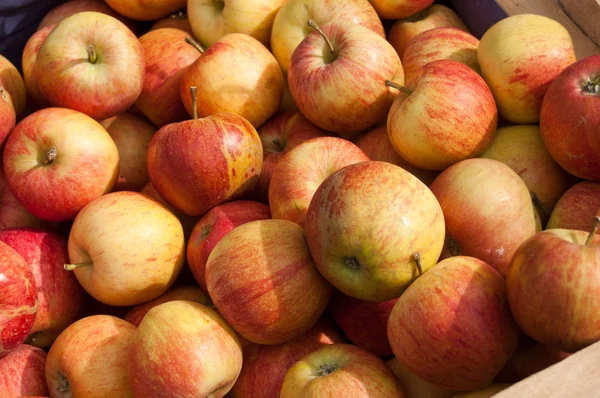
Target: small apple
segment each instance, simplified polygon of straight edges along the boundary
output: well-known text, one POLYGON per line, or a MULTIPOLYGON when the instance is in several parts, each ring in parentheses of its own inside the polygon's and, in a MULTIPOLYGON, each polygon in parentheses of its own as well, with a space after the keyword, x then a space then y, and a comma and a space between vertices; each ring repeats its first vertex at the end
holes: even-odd
POLYGON ((35 32, 28 40, 23 48, 22 59, 22 63, 23 77, 27 93, 27 106, 33 110, 39 110, 50 106, 47 99, 43 95, 40 90, 36 77, 34 75, 34 67, 36 63, 39 50, 44 41, 48 35, 56 25, 49 25, 35 32))
POLYGON ((49 396, 49 392, 45 377, 45 366, 47 354, 42 349, 24 344, 0 358, 0 392, 0 396, 7 398, 21 396, 49 396))
POLYGON ((153 21, 164 17, 186 7, 186 0, 105 0, 108 5, 119 14, 134 20, 149 21, 153 21))
POLYGON ((371 4, 373 5, 381 19, 390 19, 394 20, 401 19, 413 16, 424 10, 428 7, 431 6, 434 0, 370 0, 371 4))
POLYGON ((396 376, 398 378, 403 389, 405 398, 450 398, 456 393, 449 390, 430 383, 419 378, 395 357, 389 359, 386 363, 392 370, 396 376))
POLYGON ((17 120, 20 120, 26 109, 27 93, 24 81, 18 69, 8 59, 1 55, 0 56, 0 84, 6 92, 10 95, 15 112, 17 120))
POLYGON ((0 231, 8 228, 25 227, 27 226, 38 227, 42 225, 42 221, 27 211, 10 190, 2 167, 0 167, 0 231))
POLYGON ((575 230, 590 231, 593 225, 594 215, 600 215, 600 182, 581 181, 570 188, 561 196, 553 210, 546 226, 546 229, 554 229, 558 228, 575 230))
POLYGON ((180 11, 158 20, 150 27, 149 31, 157 30, 164 28, 172 28, 181 30, 192 36, 194 34, 187 15, 186 11, 180 9, 180 11))

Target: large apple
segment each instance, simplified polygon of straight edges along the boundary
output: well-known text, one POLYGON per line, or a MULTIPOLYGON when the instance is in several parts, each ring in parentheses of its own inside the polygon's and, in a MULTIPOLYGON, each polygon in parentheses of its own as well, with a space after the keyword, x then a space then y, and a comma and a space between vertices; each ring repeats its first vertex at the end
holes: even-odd
POLYGON ((75 275, 85 290, 96 299, 106 304, 117 306, 135 305, 154 299, 167 291, 180 273, 185 257, 185 243, 181 223, 166 207, 140 193, 134 192, 122 191, 107 194, 91 202, 79 212, 73 223, 68 240, 68 249, 70 264, 65 264, 65 269, 74 271, 75 275))
POLYGON ((511 316, 506 299, 504 279, 495 269, 486 263, 473 257, 457 256, 442 261, 420 277, 401 295, 391 313, 388 323, 388 339, 395 355, 399 361, 418 377, 435 385, 457 391, 469 391, 488 387, 516 350, 520 336, 520 332, 511 316))
POLYGON ((15 109, 10 93, 6 89, 1 79, 0 82, 0 148, 2 147, 16 124, 16 116, 15 109))
POLYGON ((523 124, 539 122, 542 102, 549 85, 564 69, 576 60, 573 43, 569 32, 560 23, 542 15, 520 14, 507 17, 490 27, 481 38, 478 50, 478 58, 482 74, 492 91, 496 100, 500 115, 511 122, 523 124))
POLYGON ((179 29, 193 36, 193 31, 190 24, 188 17, 187 12, 181 9, 180 11, 158 20, 151 25, 149 31, 157 30, 163 28, 172 28, 179 29))
POLYGON ((181 9, 185 8, 186 4, 186 0, 105 0, 107 4, 119 14, 135 20, 150 21, 156 20, 167 16, 181 9))
POLYGON ((313 263, 303 229, 294 223, 286 220, 257 220, 240 225, 229 233, 217 243, 207 261, 205 274, 208 292, 215 306, 227 321, 238 333, 251 342, 268 345, 285 343, 299 337, 312 327, 324 311, 332 292, 332 287, 322 276, 313 263))
POLYGON ((164 303, 150 310, 140 324, 131 348, 131 359, 129 365, 129 377, 136 397, 208 397, 221 398, 229 392, 238 377, 242 367, 242 349, 240 341, 236 333, 217 312, 201 304, 191 301, 177 300, 164 303))
POLYGON ((401 383, 405 398, 451 398, 455 393, 455 392, 433 384, 419 378, 395 357, 389 359, 386 363, 392 370, 401 383))
POLYGON ((598 132, 598 125, 600 125, 600 54, 583 58, 565 69, 550 85, 542 103, 540 126, 543 139, 545 144, 553 158, 565 169, 570 173, 580 178, 591 180, 600 180, 600 163, 597 158, 600 150, 600 138, 598 132))
POLYGON ((554 208, 545 229, 553 229, 557 228, 590 231, 593 225, 594 215, 600 215, 600 182, 581 181, 570 188, 562 195, 554 208))
POLYGON ((339 395, 342 390, 344 396, 355 397, 402 398, 404 394, 401 386, 394 374, 382 359, 367 351, 352 345, 339 343, 327 345, 305 356, 293 365, 287 372, 284 379, 279 397, 284 398, 319 397, 331 397, 339 395))
POLYGON ((383 19, 391 19, 393 20, 407 18, 415 15, 432 5, 434 0, 369 0, 376 10, 379 16, 383 19))
POLYGON ((271 218, 270 210, 268 206, 262 203, 248 200, 237 200, 214 207, 201 218, 195 226, 187 243, 186 252, 186 257, 190 268, 197 282, 204 291, 207 291, 205 275, 206 262, 213 249, 222 238, 238 226, 251 221, 267 219, 271 218))
POLYGON ((312 30, 307 24, 310 19, 318 25, 323 25, 333 21, 345 21, 363 26, 373 31, 381 37, 385 39, 385 32, 381 21, 376 12, 368 0, 339 0, 335 1, 309 0, 288 0, 278 12, 273 24, 271 36, 271 48, 284 73, 288 73, 289 66, 292 55, 297 47, 312 30))
POLYGON ((96 315, 84 318, 73 323, 61 333, 50 349, 46 360, 45 373, 47 384, 53 398, 82 397, 96 398, 105 397, 133 397, 128 375, 128 365, 130 361, 130 352, 131 346, 136 336, 137 328, 128 322, 110 315, 96 315))
POLYGON ((20 119, 23 115, 26 109, 27 93, 24 81, 18 69, 14 66, 10 60, 1 55, 0 56, 0 84, 6 92, 10 95, 17 119, 20 119))
POLYGON ((415 167, 430 170, 443 170, 462 160, 479 156, 491 143, 498 123, 498 114, 493 96, 485 82, 473 69, 459 62, 450 60, 437 60, 423 66, 418 74, 407 83, 406 87, 401 87, 387 117, 387 127, 390 141, 400 156, 415 167))
POLYGON ((284 219, 294 222, 304 228, 307 212, 315 191, 328 176, 348 165, 370 160, 365 153, 352 142, 336 137, 321 137, 311 139, 302 143, 283 156, 273 173, 269 189, 269 204, 273 218, 284 219))
POLYGON ((39 50, 44 41, 48 35, 56 25, 49 25, 35 32, 28 40, 23 48, 22 57, 22 63, 23 77, 27 93, 27 106, 33 110, 37 110, 49 107, 49 104, 47 100, 41 92, 36 78, 34 74, 34 67, 36 63, 39 50))
POLYGON ((48 26, 56 25, 63 20, 77 13, 89 11, 102 13, 118 19, 131 29, 135 29, 135 25, 133 21, 116 12, 106 4, 106 2, 102 0, 70 0, 57 5, 47 13, 39 24, 37 28, 38 31, 48 26))
POLYGON ((0 230, 11 228, 31 226, 37 227, 42 225, 42 221, 27 211, 10 190, 6 180, 4 172, 2 167, 0 167, 0 230))
POLYGON ((49 393, 45 378, 45 364, 47 355, 46 352, 39 348, 24 344, 0 358, 0 393, 1 397, 11 398, 21 396, 49 396, 49 393))
POLYGON ((496 160, 479 158, 464 160, 443 171, 429 187, 439 202, 444 214, 446 229, 446 244, 442 257, 461 255, 476 257, 484 261, 496 269, 501 275, 505 277, 512 256, 521 243, 536 233, 535 210, 527 187, 519 175, 506 165, 496 160))
POLYGON ((51 221, 63 221, 72 220, 81 209, 92 200, 112 190, 118 176, 119 168, 119 156, 117 146, 105 129, 95 120, 80 112, 64 108, 46 108, 29 115, 16 126, 6 143, 3 155, 3 165, 9 187, 15 196, 29 212, 41 219, 51 221))
POLYGON ((94 12, 80 12, 63 20, 53 28, 40 47, 34 67, 33 74, 40 91, 52 106, 64 107, 80 111, 98 120, 109 118, 125 111, 135 102, 142 90, 145 67, 144 51, 139 41, 129 28, 117 19, 102 13, 94 12))

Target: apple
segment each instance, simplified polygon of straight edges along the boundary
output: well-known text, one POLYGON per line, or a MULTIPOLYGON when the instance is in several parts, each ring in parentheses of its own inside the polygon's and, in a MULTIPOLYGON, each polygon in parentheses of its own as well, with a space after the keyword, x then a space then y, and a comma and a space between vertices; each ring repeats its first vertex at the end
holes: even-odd
POLYGON ((385 33, 382 23, 375 10, 368 0, 340 0, 323 2, 322 0, 288 0, 280 9, 274 20, 271 35, 271 49, 285 74, 287 75, 292 54, 297 47, 312 30, 307 24, 309 20, 313 20, 316 24, 321 26, 333 21, 349 22, 363 26, 371 30, 384 39, 385 33))
POLYGON ((10 246, 28 263, 33 273, 37 292, 38 306, 36 318, 27 341, 30 344, 42 348, 49 347, 55 339, 64 329, 83 315, 83 306, 84 294, 79 284, 73 275, 64 271, 62 266, 68 261, 67 240, 55 232, 39 228, 14 228, 0 231, 0 241, 10 246))
POLYGON ((23 77, 27 93, 27 106, 33 110, 39 110, 50 106, 47 99, 43 95, 40 90, 36 77, 34 75, 34 67, 36 63, 39 50, 44 41, 48 35, 56 25, 49 25, 35 32, 28 40, 23 48, 22 57, 22 63, 23 77))
POLYGON ((398 298, 381 302, 370 302, 357 299, 346 295, 336 290, 333 294, 328 305, 328 312, 345 334, 352 344, 371 352, 376 355, 382 357, 387 357, 394 356, 387 338, 387 325, 389 316, 398 298))
POLYGON ((600 182, 581 181, 568 189, 560 198, 553 210, 546 226, 546 229, 557 229, 555 228, 590 231, 593 225, 594 215, 600 215, 600 182))
POLYGON ((542 103, 540 125, 543 140, 553 158, 567 171, 577 177, 590 180, 600 180, 600 163, 597 155, 600 150, 600 140, 597 127, 600 123, 600 54, 586 57, 567 67, 550 85, 542 103))
POLYGON ((456 256, 442 261, 419 277, 399 298, 390 315, 388 323, 388 338, 396 358, 418 377, 432 384, 455 391, 470 391, 488 387, 516 350, 521 333, 511 316, 506 298, 504 278, 490 265, 474 257, 456 256))
POLYGON ((388 135, 393 146, 399 155, 413 166, 424 169, 441 171, 462 160, 477 157, 491 144, 498 122, 498 115, 493 96, 485 82, 473 69, 459 62, 450 60, 438 60, 429 63, 421 68, 420 72, 403 87, 388 83, 400 90, 387 117, 388 135))
POLYGON ((195 279, 203 291, 207 291, 205 275, 206 262, 214 248, 221 239, 238 226, 251 221, 267 219, 271 218, 270 210, 268 206, 262 203, 248 200, 238 200, 219 205, 213 208, 202 217, 195 226, 187 243, 186 251, 188 264, 193 274, 195 279))
POLYGON ((115 116, 123 112, 133 104, 142 91, 145 66, 144 51, 139 41, 129 28, 117 19, 102 13, 94 12, 80 12, 63 20, 52 29, 39 49, 33 70, 33 76, 41 93, 52 106, 68 108, 82 112, 95 119, 100 120, 115 116))
POLYGON ((307 140, 285 154, 281 159, 273 172, 269 188, 269 204, 273 218, 292 221, 304 228, 307 211, 315 192, 322 182, 330 175, 348 165, 370 160, 365 153, 352 142, 336 137, 321 137, 307 140))
POLYGON ((558 22, 542 15, 526 14, 519 14, 502 19, 489 28, 482 37, 478 49, 478 58, 483 76, 493 93, 501 116, 513 123, 526 124, 539 123, 543 98, 550 83, 568 66, 576 60, 572 39, 567 29, 558 22))
POLYGON ((216 311, 194 301, 177 300, 164 303, 151 309, 146 315, 140 324, 131 347, 131 359, 129 365, 129 376, 135 396, 142 397, 158 396, 165 397, 210 397, 219 398, 224 396, 230 391, 242 368, 242 347, 239 339, 235 332, 216 311))
POLYGON ((370 0, 371 4, 373 5, 379 16, 383 19, 393 19, 391 20, 401 19, 413 16, 431 6, 434 0, 370 0))
POLYGON ((46 358, 45 375, 47 384, 52 397, 134 397, 128 377, 128 365, 130 361, 130 350, 133 342, 136 337, 136 327, 121 319, 108 315, 96 315, 83 318, 73 323, 62 332, 51 347, 46 358))
POLYGON ((119 14, 134 20, 151 21, 163 18, 181 9, 185 8, 186 4, 186 0, 105 0, 108 5, 119 14))
POLYGON ((443 171, 429 187, 436 197, 443 211, 446 228, 446 243, 442 257, 462 255, 475 257, 486 262, 497 270, 502 276, 506 276, 510 261, 518 246, 536 233, 535 210, 527 187, 518 174, 505 164, 493 159, 476 158, 462 161, 443 171))
POLYGON ((392 370, 401 383, 404 393, 404 398, 451 398, 454 394, 454 392, 430 383, 421 379, 416 376, 403 364, 395 357, 394 357, 385 362, 392 370))
POLYGON ((117 147, 111 137, 97 121, 80 112, 64 108, 46 108, 29 115, 16 126, 6 143, 3 155, 3 165, 8 185, 15 196, 31 214, 41 219, 49 221, 64 221, 73 220, 77 213, 89 202, 112 190, 119 174, 119 156, 117 147))
POLYGON ((251 36, 239 33, 231 33, 222 37, 204 51, 200 57, 184 71, 181 78, 180 93, 185 108, 191 117, 196 110, 199 116, 203 117, 222 112, 234 113, 245 118, 257 129, 279 110, 283 96, 284 84, 284 76, 275 58, 264 45, 251 36), (197 106, 193 106, 190 91, 191 86, 197 86, 197 106))
POLYGON ((187 0, 187 10, 191 27, 195 36, 203 46, 210 46, 226 35, 233 33, 238 33, 251 36, 266 46, 270 46, 271 30, 275 18, 282 5, 288 0, 187 0))
POLYGON ((365 350, 352 345, 339 343, 324 346, 305 356, 289 368, 285 376, 279 397, 283 398, 318 397, 333 397, 343 391, 343 396, 361 397, 396 398, 404 396, 402 387, 392 371, 380 358, 365 350))
POLYGON ((246 339, 254 343, 266 345, 281 344, 299 337, 312 327, 325 310, 332 292, 331 286, 319 273, 312 260, 304 232, 297 224, 286 220, 257 220, 240 225, 222 238, 213 249, 207 261, 205 273, 208 292, 218 311, 233 328, 246 339))
POLYGON ((11 132, 15 126, 16 122, 16 116, 15 109, 10 93, 6 89, 1 79, 0 82, 0 148, 2 147, 11 132))
POLYGON ((46 352, 39 348, 24 344, 9 353, 0 359, 0 390, 3 397, 32 396, 49 396, 49 393, 45 378, 45 364, 47 355, 46 352))
POLYGON ((10 95, 17 119, 21 119, 26 109, 27 95, 25 84, 22 76, 18 69, 14 66, 10 60, 1 55, 0 56, 0 84, 6 92, 10 95))
POLYGON ((118 306, 136 305, 152 300, 166 292, 180 273, 185 257, 185 244, 181 223, 166 207, 140 193, 124 191, 107 194, 91 202, 82 209, 74 220, 68 239, 68 251, 70 263, 65 265, 65 269, 73 272, 84 289, 97 300, 109 305, 118 306))
POLYGON ((299 109, 305 117, 318 126, 347 138, 373 126, 386 117, 395 97, 395 90, 386 85, 386 80, 392 80, 398 84, 404 84, 404 76, 401 62, 396 52, 391 45, 376 33, 369 29, 357 24, 345 21, 330 22, 319 27, 314 21, 310 19, 309 24, 313 30, 296 48, 291 58, 288 73, 288 81, 291 93, 299 109))
POLYGON ((182 30, 171 28, 162 28, 150 31, 139 38, 145 53, 146 67, 142 92, 135 102, 135 106, 154 124, 159 127, 172 123, 186 120, 188 115, 181 98, 180 91, 181 79, 186 69, 197 60, 200 54, 196 49, 185 42, 188 34, 182 30))
POLYGON ((147 152, 149 143, 156 132, 156 127, 144 119, 129 112, 125 112, 117 116, 100 121, 100 123, 106 130, 113 140, 118 150, 119 162, 119 176, 113 187, 112 191, 119 191, 123 190, 132 191, 139 191, 150 181, 147 168, 147 152))
POLYGON ((490 398, 501 392, 505 390, 513 384, 507 383, 495 383, 485 388, 480 390, 462 393, 456 394, 451 398, 490 398))
POLYGON ((164 28, 173 28, 181 30, 185 32, 189 35, 193 35, 193 31, 190 24, 188 17, 187 12, 181 9, 180 11, 158 20, 150 27, 149 31, 157 30, 164 28))
POLYGON ((514 253, 506 279, 506 288, 509 305, 516 322, 525 333, 540 343, 550 345, 568 353, 575 352, 600 340, 600 317, 596 309, 600 308, 598 266, 600 262, 600 237, 596 235, 600 220, 600 216, 596 216, 590 232, 562 229, 551 229, 536 234, 522 243, 514 253))
POLYGON ((37 227, 42 225, 42 221, 37 218, 27 211, 19 201, 15 197, 8 186, 4 172, 2 167, 0 167, 0 231, 6 229, 10 228, 32 226, 37 227))
POLYGON ((417 13, 410 17, 398 20, 393 23, 387 35, 387 39, 396 50, 402 61, 404 57, 404 52, 407 46, 414 37, 421 33, 431 29, 442 27, 453 27, 468 32, 468 28, 454 10, 442 4, 432 4, 432 5, 417 13))

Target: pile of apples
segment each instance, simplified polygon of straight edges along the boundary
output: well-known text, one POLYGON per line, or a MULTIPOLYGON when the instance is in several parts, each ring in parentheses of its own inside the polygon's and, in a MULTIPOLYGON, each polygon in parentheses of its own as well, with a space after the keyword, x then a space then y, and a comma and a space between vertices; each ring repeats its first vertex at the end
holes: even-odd
POLYGON ((21 72, 0 56, 0 376, 0 396, 91 397, 415 397, 490 396, 600 340, 600 111, 600 54, 577 60, 569 31, 550 18, 529 14, 507 17, 476 39, 453 10, 432 0, 71 0, 50 11, 24 47, 21 72))

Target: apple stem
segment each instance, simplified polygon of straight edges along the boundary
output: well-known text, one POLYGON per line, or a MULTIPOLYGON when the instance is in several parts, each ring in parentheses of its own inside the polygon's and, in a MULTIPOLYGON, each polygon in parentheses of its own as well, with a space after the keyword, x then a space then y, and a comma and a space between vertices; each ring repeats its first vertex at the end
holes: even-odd
POLYGON ((197 104, 197 87, 195 86, 190 86, 191 101, 192 105, 193 115, 193 120, 198 119, 197 104))
POLYGON ((548 211, 534 192, 532 192, 531 195, 532 200, 534 205, 535 205, 542 211, 547 215, 551 213, 551 212, 548 211))
POLYGON ((404 86, 394 82, 390 80, 386 80, 385 82, 386 86, 391 87, 400 91, 406 94, 406 95, 410 95, 414 92, 413 91, 404 86))
POLYGON ((600 92, 600 76, 599 76, 594 79, 593 79, 586 84, 585 91, 592 94, 599 94, 600 92))
POLYGON ((335 50, 333 44, 323 31, 313 20, 308 20, 308 25, 317 31, 323 38, 326 42, 330 49, 331 53, 335 55, 335 50))
POLYGON ((8 97, 4 89, 2 88, 0 88, 0 95, 4 101, 8 102, 8 97))
POLYGON ((423 272, 420 254, 419 252, 415 252, 413 255, 413 259, 415 260, 416 265, 419 275, 419 276, 423 274, 423 272))
POLYGON ((186 40, 184 41, 192 46, 202 54, 206 51, 205 50, 197 41, 192 38, 188 36, 183 40, 186 40))
POLYGON ((591 230, 588 236, 585 245, 589 247, 592 243, 600 225, 600 216, 595 216, 591 230))
POLYGON ((74 264, 64 264, 64 270, 69 271, 71 271, 75 269, 90 266, 94 265, 93 264, 90 260, 89 262, 86 262, 74 264))
POLYGON ((97 59, 97 55, 94 48, 93 44, 88 44, 86 47, 88 54, 88 59, 90 63, 95 64, 97 59))
POLYGON ((57 155, 57 150, 55 146, 52 146, 45 155, 43 162, 45 164, 50 164, 56 159, 57 155))

